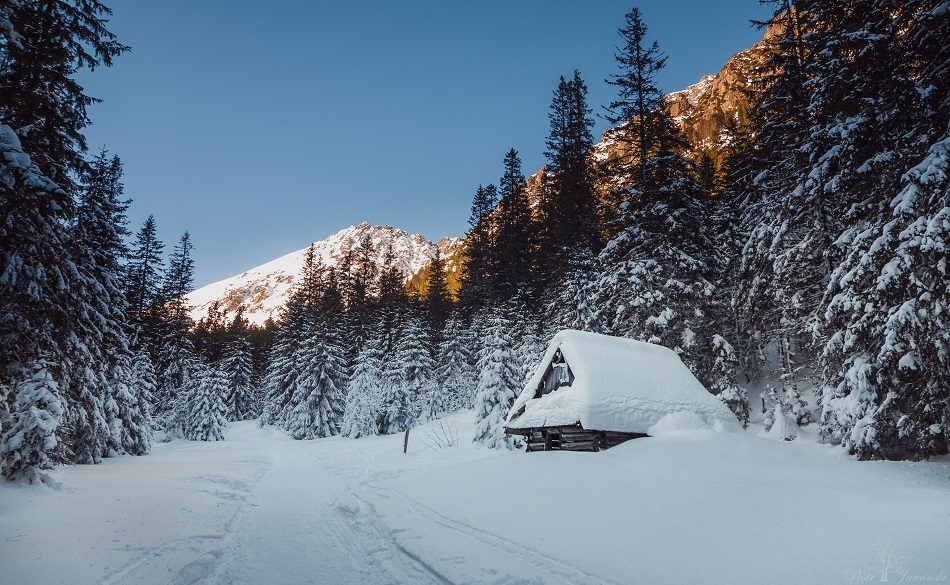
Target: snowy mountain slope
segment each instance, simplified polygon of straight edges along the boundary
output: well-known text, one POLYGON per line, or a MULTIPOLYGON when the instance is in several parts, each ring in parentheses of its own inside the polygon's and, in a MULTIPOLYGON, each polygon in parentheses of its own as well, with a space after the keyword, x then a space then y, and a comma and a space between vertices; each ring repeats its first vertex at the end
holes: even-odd
MULTIPOLYGON (((205 316, 211 303, 218 300, 221 306, 231 317, 243 306, 245 316, 251 323, 262 324, 269 318, 277 318, 302 267, 308 248, 304 248, 232 277, 195 290, 187 298, 193 309, 190 316, 196 321, 205 316)), ((365 237, 369 237, 371 244, 370 257, 377 275, 383 269, 388 251, 392 249, 399 269, 407 280, 430 263, 438 250, 442 258, 447 260, 447 272, 459 269, 453 260, 462 242, 462 238, 444 238, 436 244, 417 234, 413 235, 390 226, 373 226, 365 223, 347 228, 323 240, 314 243, 316 259, 327 267, 337 266, 347 253, 358 248, 365 237)))
POLYGON ((407 454, 402 454, 403 435, 298 441, 251 421, 233 424, 224 442, 159 442, 149 457, 116 457, 95 466, 60 467, 50 472, 59 489, 0 482, 0 564, 3 583, 146 585, 169 582, 211 585, 265 583, 543 585, 728 584, 735 585, 876 582, 944 582, 950 570, 950 462, 857 462, 833 448, 800 441, 786 444, 745 433, 678 432, 632 441, 601 453, 545 452, 528 454, 473 446, 474 414, 469 410, 446 419, 459 430, 457 446, 428 449, 436 424, 412 429, 407 454))

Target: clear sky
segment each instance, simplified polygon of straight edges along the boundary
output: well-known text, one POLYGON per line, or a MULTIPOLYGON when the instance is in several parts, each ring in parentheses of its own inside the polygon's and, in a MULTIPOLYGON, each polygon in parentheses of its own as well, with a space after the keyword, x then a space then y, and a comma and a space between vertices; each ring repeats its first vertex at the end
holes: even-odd
MULTIPOLYGON (((657 82, 664 91, 679 90, 720 69, 729 56, 754 44, 763 34, 748 22, 768 16, 757 0, 643 0, 637 4, 612 0, 481 0, 477 2, 394 0, 272 0, 266 3, 244 0, 107 0, 114 13, 109 27, 130 50, 109 67, 79 76, 88 94, 105 100, 89 109, 93 124, 86 132, 92 151, 104 147, 123 159, 131 231, 136 232, 151 212, 167 251, 189 229, 195 246, 197 287, 231 276, 359 223, 388 224, 436 240, 465 233, 472 196, 478 184, 498 182, 504 153, 512 146, 520 152, 526 176, 543 166, 548 109, 559 78, 578 69, 589 87, 588 102, 597 114, 616 94, 603 80, 617 71, 613 57, 626 11, 638 5, 650 32, 669 59, 657 82)), ((597 118, 596 137, 607 127, 597 118)))

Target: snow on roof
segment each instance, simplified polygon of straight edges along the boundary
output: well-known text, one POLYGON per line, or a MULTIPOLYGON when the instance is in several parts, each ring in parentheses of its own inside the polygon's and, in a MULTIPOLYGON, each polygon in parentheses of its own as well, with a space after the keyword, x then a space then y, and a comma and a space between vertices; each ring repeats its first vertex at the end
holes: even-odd
POLYGON ((553 338, 539 366, 512 407, 507 428, 518 429, 580 424, 586 429, 654 434, 689 428, 712 428, 716 430, 739 430, 738 421, 729 409, 697 380, 675 352, 662 346, 629 339, 565 329, 553 338), (575 377, 571 386, 563 386, 540 398, 533 397, 558 348, 575 377), (523 406, 525 412, 516 416, 523 406))

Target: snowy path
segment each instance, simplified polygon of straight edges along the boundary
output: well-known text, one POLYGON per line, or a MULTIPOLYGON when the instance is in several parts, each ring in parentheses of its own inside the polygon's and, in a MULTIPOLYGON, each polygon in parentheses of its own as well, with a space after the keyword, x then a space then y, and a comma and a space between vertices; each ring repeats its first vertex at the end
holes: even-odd
POLYGON ((223 555, 222 563, 207 579, 207 583, 407 583, 444 582, 428 573, 425 566, 399 551, 390 534, 369 505, 350 495, 346 474, 321 464, 313 455, 312 443, 281 442, 279 448, 272 451, 273 461, 266 478, 262 481, 252 507, 243 514, 240 526, 223 555))
POLYGON ((255 499, 240 521, 240 528, 225 551, 221 566, 212 577, 211 581, 223 582, 267 583, 276 567, 281 567, 282 574, 294 582, 307 582, 311 576, 325 574, 328 568, 334 568, 337 558, 334 550, 327 550, 314 535, 321 533, 321 521, 326 505, 326 493, 334 488, 332 478, 322 474, 315 473, 305 451, 294 443, 271 453, 273 459, 267 474, 258 487, 255 499))
POLYGON ((457 418, 462 437, 457 447, 430 450, 424 445, 425 429, 414 429, 408 454, 402 454, 402 437, 297 442, 249 423, 234 425, 224 443, 175 442, 157 445, 152 455, 54 471, 59 489, 0 484, 0 584, 180 585, 355 584, 384 585, 602 585, 743 583, 835 583, 950 579, 950 463, 858 463, 822 446, 783 443, 741 434, 682 434, 636 441, 602 453, 503 453, 472 447, 464 435, 471 413, 457 418))

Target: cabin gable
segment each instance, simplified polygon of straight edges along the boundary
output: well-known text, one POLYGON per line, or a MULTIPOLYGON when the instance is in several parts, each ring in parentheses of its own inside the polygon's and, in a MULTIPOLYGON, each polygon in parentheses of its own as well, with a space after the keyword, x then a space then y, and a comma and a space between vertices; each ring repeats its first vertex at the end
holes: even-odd
POLYGON ((558 349, 549 363, 541 379, 536 388, 534 398, 539 398, 552 392, 563 386, 571 386, 575 378, 573 372, 564 358, 562 352, 558 349))

